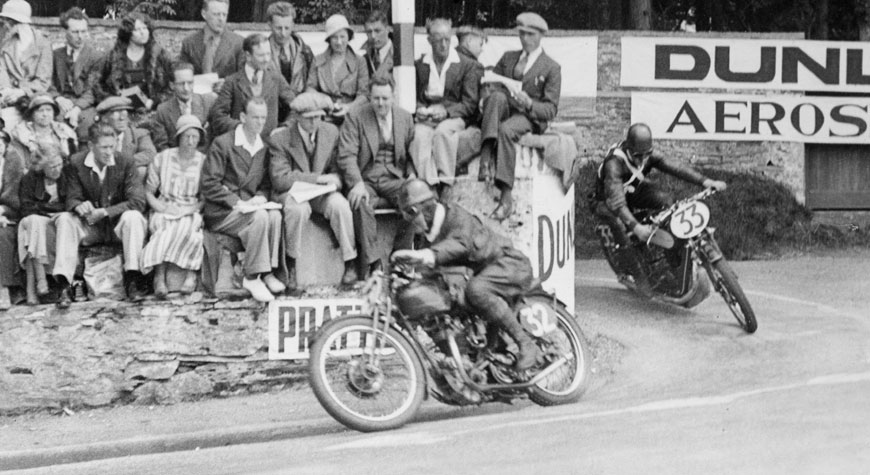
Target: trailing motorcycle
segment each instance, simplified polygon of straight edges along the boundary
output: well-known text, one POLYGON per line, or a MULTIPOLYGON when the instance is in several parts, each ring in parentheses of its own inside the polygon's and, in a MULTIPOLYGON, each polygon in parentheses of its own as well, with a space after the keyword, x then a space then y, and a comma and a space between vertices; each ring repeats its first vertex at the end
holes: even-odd
POLYGON ((561 302, 537 285, 516 300, 514 307, 517 318, 536 341, 542 356, 533 368, 520 372, 513 370, 518 347, 509 335, 483 319, 464 301, 464 290, 470 271, 464 267, 418 269, 408 264, 391 264, 386 273, 375 272, 363 288, 369 313, 331 320, 317 332, 310 350, 310 384, 317 398, 328 413, 347 427, 365 432, 398 428, 412 419, 427 395, 449 405, 478 405, 493 401, 507 402, 526 397, 543 406, 570 403, 580 398, 589 384, 591 359, 587 343, 577 323, 561 302))
POLYGON ((714 237, 714 228, 709 227, 710 215, 709 207, 702 201, 716 192, 711 188, 675 203, 667 209, 655 213, 641 210, 636 213, 641 223, 650 225, 654 230, 648 242, 642 242, 629 233, 630 243, 637 251, 635 255, 640 257, 639 265, 625 266, 615 257, 620 249, 609 225, 600 219, 596 227, 605 257, 623 285, 635 291, 641 291, 637 283, 642 279, 647 279, 652 298, 688 308, 698 305, 710 294, 711 286, 721 295, 742 328, 750 334, 757 330, 756 316, 739 283, 737 276, 724 257, 714 237), (646 275, 634 275, 641 271, 646 275))

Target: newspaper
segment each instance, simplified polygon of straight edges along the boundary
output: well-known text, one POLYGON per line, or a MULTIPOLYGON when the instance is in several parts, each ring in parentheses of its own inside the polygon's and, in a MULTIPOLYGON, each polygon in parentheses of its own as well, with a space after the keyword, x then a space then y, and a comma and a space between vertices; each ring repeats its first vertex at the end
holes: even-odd
POLYGON ((281 204, 273 202, 267 202, 262 204, 254 205, 247 204, 241 205, 237 205, 236 209, 240 212, 244 214, 248 214, 261 209, 266 210, 281 210, 283 206, 281 204))
POLYGON ((522 82, 492 72, 492 71, 486 70, 481 81, 483 83, 496 83, 504 85, 512 95, 522 90, 522 82))
POLYGON ((220 80, 217 73, 210 73, 208 74, 202 74, 194 76, 194 81, 193 92, 196 94, 207 94, 213 92, 213 85, 220 80))
POLYGON ((289 191, 290 195, 299 203, 305 202, 317 197, 338 190, 334 184, 315 184, 296 180, 289 191))

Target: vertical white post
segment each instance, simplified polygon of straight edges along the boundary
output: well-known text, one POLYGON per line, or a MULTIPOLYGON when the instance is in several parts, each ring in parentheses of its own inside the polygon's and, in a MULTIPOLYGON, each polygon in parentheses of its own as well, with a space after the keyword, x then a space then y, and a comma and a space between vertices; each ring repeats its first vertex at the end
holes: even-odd
POLYGON ((415 112, 416 106, 416 78, 414 64, 414 32, 415 10, 414 0, 392 0, 392 22, 394 58, 393 76, 396 86, 396 100, 398 105, 409 112, 415 112))

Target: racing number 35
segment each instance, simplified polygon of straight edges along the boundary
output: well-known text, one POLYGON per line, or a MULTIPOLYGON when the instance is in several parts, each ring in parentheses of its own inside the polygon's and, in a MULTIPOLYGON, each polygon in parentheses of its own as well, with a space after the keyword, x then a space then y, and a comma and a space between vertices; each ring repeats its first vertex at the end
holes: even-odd
POLYGON ((673 214, 670 227, 672 232, 676 237, 684 239, 692 237, 701 232, 708 225, 710 213, 709 209, 704 203, 698 202, 694 202, 681 207, 673 214))

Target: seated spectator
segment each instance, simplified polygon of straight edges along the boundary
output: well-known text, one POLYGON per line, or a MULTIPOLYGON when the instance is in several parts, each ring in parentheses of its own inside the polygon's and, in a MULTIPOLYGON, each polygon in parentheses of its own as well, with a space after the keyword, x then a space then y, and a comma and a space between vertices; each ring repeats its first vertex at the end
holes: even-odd
POLYGON ((105 56, 96 86, 98 93, 98 99, 102 100, 110 96, 136 96, 143 103, 135 105, 148 112, 169 97, 172 74, 172 61, 168 51, 161 46, 154 37, 152 21, 148 15, 134 11, 123 18, 117 34, 117 39, 113 48, 105 56), (138 88, 138 94, 132 94, 129 88, 138 88))
MULTIPOLYGON (((204 96, 193 92, 194 73, 193 66, 188 63, 176 63, 173 68, 173 79, 172 88, 174 96, 158 106, 152 130, 153 136, 153 142, 157 151, 161 151, 178 146, 176 124, 179 118, 184 115, 195 115, 204 127, 208 119, 208 114, 215 100, 211 94, 204 96)), ((207 136, 202 139, 203 144, 207 144, 209 140, 207 136)))
POLYGON ((181 290, 181 294, 190 294, 195 290, 197 273, 202 263, 203 251, 202 216, 200 212, 202 205, 199 192, 202 165, 206 156, 197 149, 205 134, 199 119, 193 115, 182 115, 175 125, 178 146, 165 150, 157 155, 148 168, 145 196, 152 211, 149 220, 149 231, 151 236, 143 252, 142 272, 147 274, 154 267, 154 292, 157 297, 164 298, 168 293, 166 278, 167 263, 171 263, 187 271, 181 290))
POLYGON ((394 85, 391 77, 376 77, 371 81, 369 102, 350 113, 340 131, 339 151, 337 164, 342 174, 343 181, 349 189, 348 200, 353 211, 354 225, 361 265, 367 266, 367 274, 377 268, 382 256, 377 253, 378 243, 377 226, 374 209, 380 200, 391 206, 397 206, 398 193, 407 178, 416 176, 416 170, 407 150, 414 137, 413 119, 409 113, 394 105, 394 85))
POLYGON ((340 248, 346 266, 341 284, 348 285, 358 280, 354 262, 357 256, 351 209, 345 197, 341 194, 342 184, 335 164, 339 133, 337 126, 322 121, 326 109, 331 108, 332 102, 326 95, 307 92, 296 97, 291 104, 291 110, 297 117, 291 119, 287 126, 275 130, 270 137, 270 175, 275 201, 284 205, 284 227, 286 252, 289 259, 289 287, 295 288, 295 263, 301 252, 302 231, 313 211, 325 217, 329 222, 340 248), (298 202, 288 193, 295 182, 303 182, 334 186, 336 190, 304 202, 298 202))
POLYGON ((479 91, 483 70, 477 61, 464 57, 451 48, 452 28, 450 21, 445 19, 434 19, 427 26, 428 40, 432 49, 431 54, 424 54, 416 63, 417 103, 415 133, 410 152, 420 177, 431 186, 436 185, 443 201, 447 200, 447 192, 455 179, 459 133, 475 120, 478 109, 479 91))
POLYGON ((254 97, 249 99, 240 117, 240 124, 233 130, 214 139, 202 171, 200 190, 204 201, 203 216, 207 229, 213 232, 221 233, 240 239, 245 252, 243 287, 249 291, 254 299, 261 302, 274 301, 274 295, 287 289, 271 272, 279 266, 282 216, 279 210, 265 208, 271 193, 269 176, 268 151, 261 137, 269 113, 266 102, 262 97, 254 97))
POLYGON ((489 216, 494 219, 503 220, 509 217, 513 209, 512 189, 514 184, 516 157, 515 144, 526 132, 542 133, 557 114, 561 87, 561 66, 543 51, 541 41, 548 28, 546 21, 536 13, 526 12, 517 16, 518 34, 523 49, 504 53, 494 68, 493 72, 522 82, 522 89, 518 91, 495 90, 483 100, 481 130, 482 142, 479 180, 490 182, 494 181, 501 193, 499 204, 489 216))
POLYGON ((473 26, 463 25, 456 30, 456 35, 458 40, 458 44, 456 51, 461 55, 465 56, 470 59, 477 61, 482 53, 483 47, 487 40, 486 34, 479 28, 473 26))
POLYGON ((57 245, 56 258, 53 274, 62 289, 57 306, 64 309, 71 304, 70 287, 78 262, 80 244, 89 245, 122 241, 125 275, 125 286, 128 298, 136 300, 144 296, 140 270, 141 253, 145 243, 147 223, 142 213, 145 207, 145 199, 141 180, 137 175, 134 163, 126 156, 116 153, 117 135, 114 128, 105 124, 97 123, 90 128, 90 150, 80 152, 72 157, 70 165, 64 171, 67 184, 66 210, 55 219, 57 245))
POLYGON ((392 76, 392 72, 394 63, 393 52, 393 48, 391 38, 391 27, 385 12, 381 10, 374 10, 369 14, 364 23, 364 30, 367 36, 367 41, 363 44, 362 49, 370 78, 377 76, 392 76))
POLYGON ((50 293, 45 270, 46 266, 51 270, 55 261, 56 237, 53 219, 65 210, 67 191, 66 177, 63 173, 64 163, 60 148, 51 141, 39 145, 35 153, 37 158, 35 167, 28 172, 21 181, 20 196, 22 217, 18 229, 18 254, 21 265, 26 271, 26 284, 27 304, 32 305, 39 304, 39 298, 50 293))
POLYGON ((267 137, 278 125, 279 102, 288 107, 295 96, 295 92, 280 73, 273 68, 270 43, 265 35, 255 33, 246 37, 243 42, 246 61, 243 69, 228 77, 220 91, 218 98, 210 113, 210 122, 214 137, 235 131, 240 123, 240 116, 244 111, 250 99, 256 97, 262 97, 267 105, 267 117, 262 129, 263 138, 267 137))
POLYGON ((26 170, 32 168, 36 161, 34 155, 38 146, 45 143, 52 143, 58 146, 63 161, 67 162, 70 155, 76 151, 77 143, 76 133, 65 123, 56 121, 55 118, 60 109, 50 95, 44 93, 33 96, 25 115, 25 120, 19 123, 11 132, 12 140, 12 145, 19 153, 24 161, 26 170))
POLYGON ((350 27, 346 18, 342 15, 336 14, 328 18, 325 24, 326 34, 326 40, 329 45, 326 51, 316 56, 308 77, 307 90, 324 93, 333 100, 334 105, 327 118, 331 121, 340 124, 351 107, 358 106, 365 103, 369 82, 369 76, 364 59, 357 55, 349 45, 349 41, 353 38, 353 31, 350 27))
MULTIPOLYGON (((22 105, 22 110, 33 94, 46 92, 50 84, 52 72, 52 53, 50 41, 41 33, 31 27, 31 5, 23 0, 7 0, 0 11, 0 29, 3 37, 0 41, 0 94, 3 106, 22 105)), ((15 124, 6 124, 11 127, 15 124)))
POLYGON ((302 93, 305 89, 309 70, 314 59, 314 55, 311 49, 294 30, 296 15, 296 10, 290 2, 278 1, 268 6, 266 14, 271 32, 269 38, 271 49, 271 54, 274 67, 282 74, 296 94, 302 93))
POLYGON ((215 73, 221 80, 215 83, 213 91, 218 94, 223 84, 223 80, 243 68, 245 61, 242 37, 226 28, 229 5, 229 0, 204 0, 201 13, 205 24, 204 28, 184 38, 181 49, 179 61, 192 64, 196 75, 215 73))
POLYGON ((116 134, 116 153, 125 157, 127 161, 138 170, 140 177, 144 179, 147 167, 151 162, 156 154, 156 150, 152 142, 150 134, 147 130, 133 127, 130 121, 129 113, 132 109, 132 104, 129 98, 115 96, 107 98, 97 105, 98 123, 112 127, 116 134))
POLYGON ((102 55, 94 48, 89 40, 89 18, 81 8, 73 7, 60 15, 60 23, 65 31, 65 44, 53 50, 53 67, 52 80, 49 92, 53 95, 60 110, 60 116, 76 130, 79 140, 84 144, 87 140, 87 131, 94 120, 96 103, 93 86, 100 69, 102 55))
POLYGON ((20 279, 16 245, 17 231, 16 226, 20 212, 19 187, 24 170, 22 160, 15 151, 9 148, 10 138, 6 132, 0 130, 0 311, 7 310, 11 307, 9 288, 20 285, 20 279))

